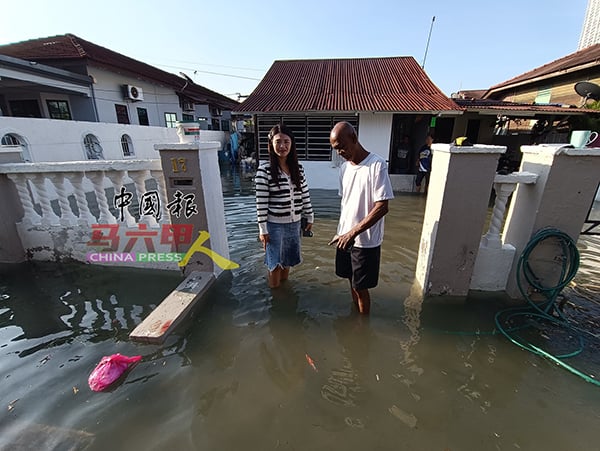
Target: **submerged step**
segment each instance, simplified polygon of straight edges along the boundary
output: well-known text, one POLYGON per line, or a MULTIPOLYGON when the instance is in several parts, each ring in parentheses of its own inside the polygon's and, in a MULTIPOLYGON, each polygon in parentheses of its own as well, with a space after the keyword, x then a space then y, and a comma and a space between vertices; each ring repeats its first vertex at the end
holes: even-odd
POLYGON ((131 340, 151 343, 161 344, 173 329, 181 322, 216 279, 212 272, 204 272, 194 271, 152 311, 148 317, 133 330, 129 336, 131 340))

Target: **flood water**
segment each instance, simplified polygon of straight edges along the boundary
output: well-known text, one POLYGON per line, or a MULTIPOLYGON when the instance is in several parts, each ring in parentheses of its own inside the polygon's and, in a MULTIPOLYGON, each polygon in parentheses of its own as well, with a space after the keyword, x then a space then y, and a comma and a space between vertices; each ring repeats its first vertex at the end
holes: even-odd
MULTIPOLYGON (((416 195, 396 195, 388 213, 379 288, 372 290, 371 318, 364 320, 351 313, 348 282, 334 277, 333 250, 326 245, 335 231, 340 204, 335 192, 312 190, 316 219, 313 238, 303 238, 303 265, 292 269, 289 281, 273 292, 268 288, 256 226, 253 194, 249 180, 228 174, 223 181, 231 259, 242 266, 222 276, 209 291, 206 305, 161 346, 129 342, 128 333, 182 280, 179 274, 110 268, 86 265, 28 264, 0 267, 0 449, 188 450, 599 450, 600 389, 544 359, 518 348, 501 335, 485 335, 494 328, 493 316, 505 299, 499 295, 474 295, 460 302, 449 300, 422 303, 412 286, 425 199, 416 195), (103 355, 143 355, 143 360, 110 392, 94 393, 87 386, 87 377, 103 355)), ((577 280, 580 291, 596 297, 600 240, 581 238, 582 264, 577 280)), ((593 342, 574 362, 600 375, 599 344, 593 342)), ((598 321, 597 303, 587 303, 587 314, 598 321)))

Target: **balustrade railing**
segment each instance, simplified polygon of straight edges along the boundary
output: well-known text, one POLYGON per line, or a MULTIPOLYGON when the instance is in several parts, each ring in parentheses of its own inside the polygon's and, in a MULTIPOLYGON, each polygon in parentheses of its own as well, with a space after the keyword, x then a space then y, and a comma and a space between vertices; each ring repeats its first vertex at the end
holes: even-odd
POLYGON ((8 178, 14 182, 24 213, 21 222, 28 225, 60 225, 113 224, 123 221, 129 228, 136 225, 136 216, 142 218, 138 221, 144 223, 151 227, 157 227, 159 223, 168 222, 167 198, 161 164, 159 159, 137 160, 79 161, 48 163, 10 163, 0 164, 0 174, 6 174, 8 178), (146 182, 153 179, 160 203, 157 207, 161 213, 157 217, 147 214, 133 212, 129 209, 135 205, 141 205, 145 194, 150 191, 146 182), (137 202, 117 205, 117 199, 129 183, 135 187, 131 197, 137 196, 137 202), (106 192, 111 188, 114 192, 114 197, 109 199, 106 192), (90 204, 87 193, 93 193, 91 199, 96 201, 90 204), (92 211, 98 211, 97 217, 93 215, 92 211), (73 195, 74 203, 68 200, 73 195))
POLYGON ((493 187, 496 196, 488 231, 483 236, 481 240, 481 245, 488 248, 497 249, 502 248, 501 231, 505 218, 505 213, 508 200, 510 196, 515 190, 518 183, 530 184, 534 184, 538 178, 537 174, 525 172, 516 172, 508 175, 495 175, 493 187))

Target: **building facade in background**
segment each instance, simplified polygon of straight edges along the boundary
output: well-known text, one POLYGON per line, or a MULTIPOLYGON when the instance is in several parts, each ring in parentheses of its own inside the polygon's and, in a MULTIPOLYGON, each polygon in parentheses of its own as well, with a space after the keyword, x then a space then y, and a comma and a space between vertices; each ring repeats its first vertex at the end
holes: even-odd
POLYGON ((580 50, 595 44, 600 44, 600 0, 588 0, 588 4, 578 48, 580 50))

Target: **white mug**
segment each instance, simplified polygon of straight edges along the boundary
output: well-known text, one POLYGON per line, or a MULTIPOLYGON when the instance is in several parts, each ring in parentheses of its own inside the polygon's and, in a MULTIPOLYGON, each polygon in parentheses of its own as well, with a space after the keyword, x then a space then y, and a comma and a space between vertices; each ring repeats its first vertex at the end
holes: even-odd
POLYGON ((594 141, 598 136, 598 132, 593 131, 589 130, 576 130, 572 132, 570 140, 570 144, 577 148, 585 147, 594 141))

